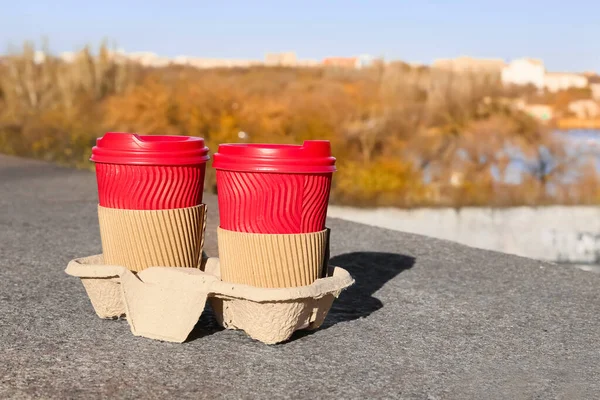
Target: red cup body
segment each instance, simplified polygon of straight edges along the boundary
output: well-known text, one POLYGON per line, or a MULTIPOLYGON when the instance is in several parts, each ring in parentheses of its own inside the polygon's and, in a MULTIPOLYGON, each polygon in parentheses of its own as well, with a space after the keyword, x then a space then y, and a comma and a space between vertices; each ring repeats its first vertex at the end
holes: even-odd
POLYGON ((215 157, 214 166, 217 170, 217 186, 221 228, 239 232, 274 234, 290 234, 316 232, 324 230, 335 159, 331 155, 329 141, 306 141, 303 146, 249 144, 221 145, 215 157))
POLYGON ((93 149, 91 160, 96 163, 99 203, 102 207, 138 210, 157 210, 192 207, 202 203, 205 171, 208 150, 204 145, 204 141, 200 138, 181 136, 147 136, 123 133, 108 133, 103 137, 98 139, 97 144, 93 149))
POLYGON ((205 164, 184 166, 151 166, 96 163, 96 169, 99 203, 102 207, 138 210, 154 210, 192 207, 202 203, 205 169, 205 164))

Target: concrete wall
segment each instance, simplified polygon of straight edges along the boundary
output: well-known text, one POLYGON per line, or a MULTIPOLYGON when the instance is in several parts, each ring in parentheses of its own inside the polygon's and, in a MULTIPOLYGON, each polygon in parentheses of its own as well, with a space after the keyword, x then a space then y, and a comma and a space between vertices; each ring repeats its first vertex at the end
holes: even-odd
POLYGON ((600 263, 600 207, 552 207, 532 208, 522 207, 505 209, 467 208, 459 210, 449 209, 427 209, 405 210, 391 208, 365 209, 331 206, 328 213, 329 216, 377 226, 390 229, 416 233, 458 242, 475 247, 499 251, 544 260, 574 263, 600 263))

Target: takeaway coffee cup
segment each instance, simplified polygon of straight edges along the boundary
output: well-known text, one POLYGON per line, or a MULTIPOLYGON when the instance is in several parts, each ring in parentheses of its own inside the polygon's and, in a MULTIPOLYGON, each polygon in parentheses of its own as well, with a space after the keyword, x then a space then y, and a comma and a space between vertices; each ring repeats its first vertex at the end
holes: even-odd
POLYGON ((226 281, 264 287, 288 287, 308 285, 320 276, 325 260, 328 237, 325 225, 332 175, 335 170, 335 159, 332 155, 329 141, 306 141, 301 145, 255 144, 221 144, 212 164, 216 170, 220 220, 218 235, 222 278, 226 281))
POLYGON ((105 263, 122 265, 134 271, 139 271, 151 266, 198 267, 202 250, 205 214, 205 207, 202 203, 202 196, 206 162, 209 158, 203 138, 183 136, 157 136, 110 132, 99 138, 92 150, 91 161, 95 162, 98 187, 100 228, 105 263))
POLYGON ((305 141, 303 145, 257 144, 220 144, 218 152, 214 156, 213 166, 217 171, 217 185, 220 214, 220 228, 232 231, 267 234, 290 234, 316 232, 324 229, 332 177, 335 167, 335 158, 331 156, 331 149, 329 141, 305 141))

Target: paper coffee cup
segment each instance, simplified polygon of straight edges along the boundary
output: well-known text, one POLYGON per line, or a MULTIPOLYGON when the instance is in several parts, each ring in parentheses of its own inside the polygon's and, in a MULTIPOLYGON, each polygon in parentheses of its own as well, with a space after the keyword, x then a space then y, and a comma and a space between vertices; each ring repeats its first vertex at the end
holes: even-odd
POLYGON ((125 266, 132 271, 139 271, 152 266, 198 267, 202 251, 205 220, 205 207, 202 203, 202 197, 206 161, 210 158, 202 138, 182 136, 154 136, 109 132, 97 140, 97 144, 92 150, 91 161, 95 161, 98 185, 100 226, 105 263, 125 266))
POLYGON ((221 228, 231 231, 268 234, 291 234, 317 232, 324 230, 331 184, 332 174, 335 170, 335 158, 331 156, 331 149, 329 141, 316 141, 305 141, 303 145, 249 144, 222 144, 214 157, 213 167, 217 170, 217 185, 221 228))
POLYGON ((202 198, 206 163, 209 159, 208 150, 202 138, 185 136, 159 136, 109 132, 97 140, 97 144, 92 150, 91 161, 95 162, 98 187, 99 204, 104 207, 123 209, 152 210, 192 207, 202 204, 202 198))

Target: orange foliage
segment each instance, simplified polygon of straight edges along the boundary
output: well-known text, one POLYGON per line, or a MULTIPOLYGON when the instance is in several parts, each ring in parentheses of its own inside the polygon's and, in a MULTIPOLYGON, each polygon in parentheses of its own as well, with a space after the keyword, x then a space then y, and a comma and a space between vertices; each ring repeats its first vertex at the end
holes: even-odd
MULTIPOLYGON (((549 169, 539 146, 549 148, 555 158, 567 157, 559 151, 560 144, 532 119, 497 99, 503 94, 498 82, 486 76, 463 75, 402 65, 379 66, 358 71, 312 68, 254 68, 201 70, 184 67, 146 68, 117 58, 104 46, 95 57, 85 48, 70 64, 49 56, 42 64, 35 63, 33 47, 27 45, 21 54, 9 56, 0 65, 0 151, 89 168, 88 158, 96 137, 107 131, 126 131, 150 134, 177 134, 202 136, 214 152, 219 143, 243 141, 260 142, 299 143, 308 139, 329 139, 340 165, 332 191, 334 201, 354 204, 411 206, 430 205, 499 205, 549 202, 596 201, 598 193, 588 189, 556 190, 551 195, 546 188, 558 185, 565 170, 561 165, 549 169), (517 146, 529 161, 522 185, 506 185, 491 175, 494 168, 503 177, 508 161, 507 146, 517 146)), ((588 167, 579 182, 594 188, 595 176, 588 167)), ((209 188, 215 175, 208 175, 209 188)))

